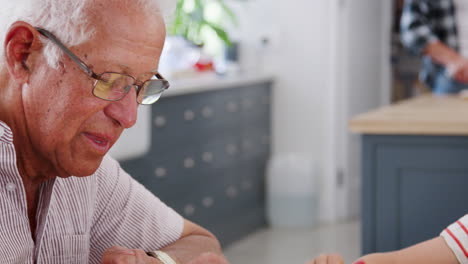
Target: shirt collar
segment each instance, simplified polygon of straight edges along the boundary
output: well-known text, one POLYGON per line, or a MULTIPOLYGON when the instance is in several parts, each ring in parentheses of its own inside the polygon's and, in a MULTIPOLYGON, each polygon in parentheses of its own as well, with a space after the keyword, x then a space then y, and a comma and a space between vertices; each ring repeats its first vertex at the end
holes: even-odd
POLYGON ((2 121, 0 119, 0 141, 6 143, 13 143, 13 135, 12 131, 8 125, 2 121))

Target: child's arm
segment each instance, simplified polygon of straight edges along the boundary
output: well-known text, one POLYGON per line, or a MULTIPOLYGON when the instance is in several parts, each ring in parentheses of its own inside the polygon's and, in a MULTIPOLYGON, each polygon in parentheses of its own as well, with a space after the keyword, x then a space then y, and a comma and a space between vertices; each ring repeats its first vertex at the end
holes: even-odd
MULTIPOLYGON (((468 264, 468 214, 450 225, 442 232, 440 236, 432 239, 401 250, 385 253, 377 253, 364 256, 353 263, 356 264, 419 264, 468 264)), ((308 264, 344 264, 343 259, 338 255, 322 255, 307 263, 308 264)))
MULTIPOLYGON (((446 243, 443 237, 439 237, 423 242, 402 250, 385 253, 377 253, 364 256, 353 263, 357 264, 419 264, 417 263, 425 264, 458 264, 459 262, 452 251, 446 243)), ((341 257, 337 255, 322 255, 307 264, 342 264, 344 263, 341 257)))
POLYGON ((433 239, 429 240, 401 250, 387 253, 378 253, 365 256, 359 259, 356 263, 362 261, 366 264, 401 264, 405 263, 412 264, 419 264, 417 263, 426 264, 458 264, 458 261, 451 249, 448 246, 443 237, 438 237, 433 239))

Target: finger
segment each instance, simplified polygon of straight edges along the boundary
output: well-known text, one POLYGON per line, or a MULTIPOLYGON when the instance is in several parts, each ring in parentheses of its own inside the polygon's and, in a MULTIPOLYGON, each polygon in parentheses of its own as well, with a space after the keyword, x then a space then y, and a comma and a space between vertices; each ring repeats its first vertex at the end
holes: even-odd
POLYGON ((109 252, 111 253, 104 254, 102 260, 102 264, 118 264, 122 263, 129 264, 137 264, 136 259, 136 257, 134 256, 124 254, 120 254, 116 252, 109 252))
POLYGON ((459 72, 455 73, 452 77, 452 79, 460 82, 463 82, 463 74, 462 72, 459 72))
POLYGON ((467 71, 463 71, 463 73, 461 77, 461 81, 460 79, 459 81, 466 84, 467 82, 468 84, 468 73, 467 71))
POLYGON ((315 257, 314 264, 327 264, 327 260, 328 256, 324 254, 321 255, 319 255, 316 259, 315 257))
POLYGON ((146 252, 140 249, 136 249, 132 250, 135 252, 135 263, 138 264, 163 264, 159 260, 153 257, 147 255, 146 252))
POLYGON ((134 250, 119 246, 113 246, 105 251, 105 252, 114 253, 122 254, 126 255, 130 255, 134 256, 135 254, 134 250))
POLYGON ((206 253, 202 254, 193 260, 188 263, 189 264, 229 264, 227 260, 222 256, 218 255, 214 253, 206 253))
POLYGON ((328 264, 344 264, 343 258, 338 254, 332 254, 328 255, 328 264))
POLYGON ((126 248, 118 246, 114 246, 106 250, 103 255, 102 259, 102 263, 105 264, 112 264, 121 263, 132 264, 136 264, 136 258, 135 253, 133 250, 126 248))

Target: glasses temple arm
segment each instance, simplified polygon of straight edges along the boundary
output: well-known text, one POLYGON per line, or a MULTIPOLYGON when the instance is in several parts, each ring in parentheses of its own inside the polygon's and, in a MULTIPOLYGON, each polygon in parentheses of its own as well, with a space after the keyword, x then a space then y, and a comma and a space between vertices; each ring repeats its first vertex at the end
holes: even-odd
POLYGON ((72 60, 76 63, 77 63, 80 68, 89 76, 95 78, 98 76, 80 59, 74 54, 57 39, 53 34, 46 30, 41 28, 36 28, 36 29, 39 33, 53 42, 72 60))

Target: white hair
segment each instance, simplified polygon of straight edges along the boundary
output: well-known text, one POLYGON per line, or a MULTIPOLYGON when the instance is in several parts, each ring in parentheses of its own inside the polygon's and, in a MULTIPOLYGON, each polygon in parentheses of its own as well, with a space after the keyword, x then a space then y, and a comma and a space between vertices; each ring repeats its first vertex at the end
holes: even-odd
MULTIPOLYGON (((94 27, 89 22, 89 14, 84 11, 88 8, 92 9, 97 0, 0 0, 0 42, 2 45, 0 49, 0 65, 4 62, 3 50, 3 44, 9 27, 16 21, 23 21, 35 26, 44 28, 52 32, 67 46, 76 46, 89 40, 93 35, 95 31, 94 27)), ((115 3, 131 3, 136 5, 149 14, 155 14, 159 13, 165 20, 169 18, 175 7, 176 0, 99 0, 115 3)), ((62 52, 54 45, 47 41, 44 47, 44 55, 47 61, 50 66, 56 68, 62 52)))

